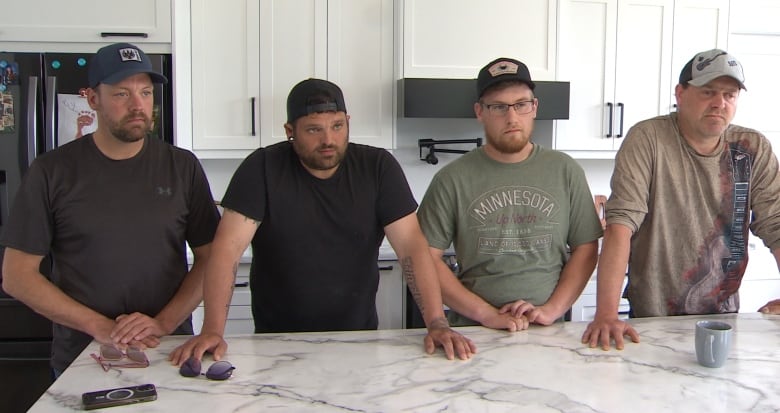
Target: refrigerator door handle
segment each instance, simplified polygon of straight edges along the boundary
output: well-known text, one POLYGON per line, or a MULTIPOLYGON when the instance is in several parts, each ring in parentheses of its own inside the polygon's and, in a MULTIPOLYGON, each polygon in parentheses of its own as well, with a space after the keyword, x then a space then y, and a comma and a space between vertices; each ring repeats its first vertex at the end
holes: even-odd
POLYGON ((46 97, 45 102, 46 102, 45 137, 46 137, 44 145, 47 152, 55 148, 56 146, 55 138, 56 128, 56 115, 55 111, 56 105, 56 90, 57 78, 54 76, 48 76, 46 79, 46 97))
POLYGON ((38 115, 37 111, 38 107, 37 103, 38 95, 38 76, 30 76, 29 80, 27 102, 27 116, 26 120, 27 128, 26 144, 28 167, 36 157, 38 152, 37 137, 37 121, 38 115))

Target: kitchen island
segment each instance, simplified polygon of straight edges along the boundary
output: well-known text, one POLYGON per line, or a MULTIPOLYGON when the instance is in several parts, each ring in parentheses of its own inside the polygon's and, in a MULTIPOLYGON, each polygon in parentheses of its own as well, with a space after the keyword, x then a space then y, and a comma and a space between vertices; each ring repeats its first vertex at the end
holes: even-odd
MULTIPOLYGON (((48 412, 82 410, 80 394, 87 391, 149 383, 157 385, 158 401, 113 408, 108 411, 183 412, 233 412, 290 411, 345 412, 450 411, 454 412, 511 411, 546 412, 777 412, 780 408, 780 315, 743 314, 636 319, 631 322, 641 335, 641 344, 627 343, 624 351, 591 349, 579 342, 587 323, 559 323, 548 327, 532 326, 529 330, 515 333, 472 327, 458 329, 475 341, 480 351, 469 361, 446 361, 440 350, 433 356, 426 355, 421 347, 425 330, 391 330, 351 332, 249 335, 228 337, 229 349, 225 358, 237 367, 232 377, 226 381, 182 377, 167 361, 167 354, 187 338, 166 336, 158 348, 147 350, 152 366, 145 368, 104 370, 88 355, 99 347, 93 342, 29 411, 48 412), (697 365, 694 349, 694 323, 700 319, 724 320, 734 325, 734 345, 725 366, 716 370, 697 365)), ((204 370, 213 362, 209 357, 204 359, 204 370)))

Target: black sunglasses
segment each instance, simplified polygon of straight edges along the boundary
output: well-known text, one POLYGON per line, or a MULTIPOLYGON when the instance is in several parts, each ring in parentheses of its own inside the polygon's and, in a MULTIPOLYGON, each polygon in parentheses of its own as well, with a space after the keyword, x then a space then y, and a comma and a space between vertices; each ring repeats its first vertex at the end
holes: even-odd
MULTIPOLYGON (((215 380, 225 380, 231 377, 232 373, 235 368, 232 364, 226 361, 218 361, 211 365, 206 371, 205 375, 208 379, 215 380)), ((189 357, 181 366, 179 370, 180 375, 187 377, 196 377, 201 375, 201 361, 193 357, 189 357)))

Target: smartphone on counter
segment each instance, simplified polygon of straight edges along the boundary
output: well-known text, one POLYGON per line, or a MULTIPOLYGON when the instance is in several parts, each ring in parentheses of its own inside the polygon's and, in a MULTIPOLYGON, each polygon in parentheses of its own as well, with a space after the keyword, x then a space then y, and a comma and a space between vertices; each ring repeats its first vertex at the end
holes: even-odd
POLYGON ((82 400, 85 410, 89 410, 151 401, 156 400, 157 396, 156 387, 152 384, 144 384, 140 385, 102 390, 82 394, 82 400))

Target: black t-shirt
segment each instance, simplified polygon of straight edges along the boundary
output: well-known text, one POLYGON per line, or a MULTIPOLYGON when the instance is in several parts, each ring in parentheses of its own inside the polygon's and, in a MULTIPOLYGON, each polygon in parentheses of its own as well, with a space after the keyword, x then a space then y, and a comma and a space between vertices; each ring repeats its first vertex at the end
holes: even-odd
MULTIPOLYGON (((197 159, 189 152, 155 139, 148 139, 139 155, 126 160, 111 160, 98 151, 91 134, 38 157, 27 172, 16 197, 2 241, 3 245, 36 255, 53 254, 52 282, 77 301, 110 318, 137 311, 154 317, 174 296, 187 272, 185 240, 193 248, 212 242, 219 218, 206 177, 197 159)), ((52 363, 55 369, 64 370, 92 339, 86 334, 55 324, 52 363)), ((177 329, 177 333, 193 333, 189 318, 177 329)))
POLYGON ((395 159, 385 150, 357 144, 349 144, 345 157, 334 175, 324 180, 316 178, 304 169, 288 141, 257 150, 246 159, 233 176, 222 202, 223 206, 262 222, 252 241, 253 260, 250 277, 255 332, 283 332, 376 329, 378 324, 375 303, 379 277, 377 262, 378 250, 383 238, 385 226, 415 211, 417 206, 401 169, 395 159))

